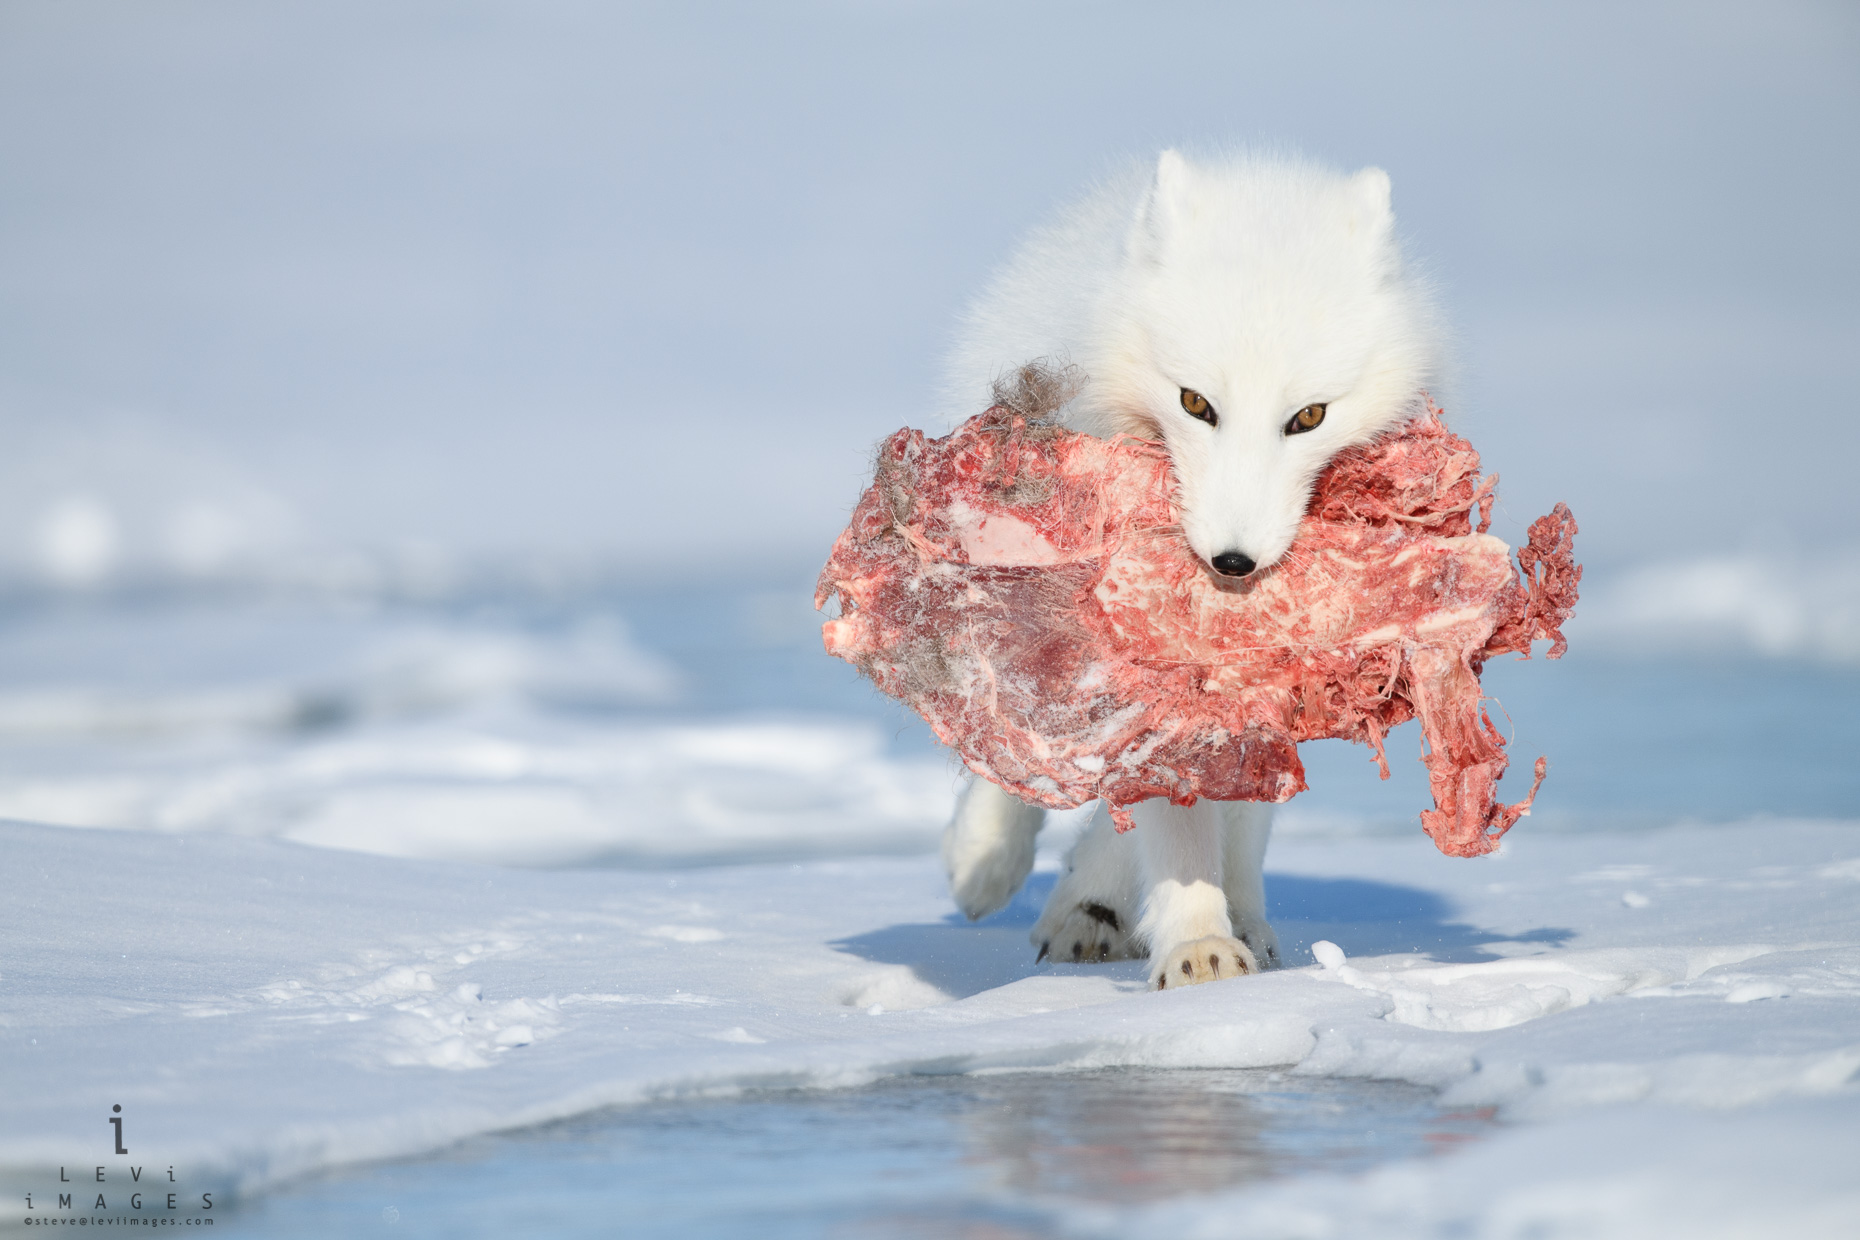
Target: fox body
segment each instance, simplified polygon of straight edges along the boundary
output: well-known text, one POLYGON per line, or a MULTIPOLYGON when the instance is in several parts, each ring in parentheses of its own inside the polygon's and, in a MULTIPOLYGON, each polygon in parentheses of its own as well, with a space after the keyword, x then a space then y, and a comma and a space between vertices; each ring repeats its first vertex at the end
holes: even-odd
MULTIPOLYGON (((1113 179, 1029 237, 970 308, 952 356, 947 396, 951 414, 964 417, 985 405, 995 379, 1032 359, 1069 360, 1084 380, 1057 416, 1076 430, 1160 439, 1171 456, 1184 535, 1212 572, 1236 578, 1267 569, 1291 547, 1318 474, 1340 449, 1367 441, 1413 414, 1438 376, 1442 333, 1429 291, 1406 269, 1395 234, 1388 176, 1378 168, 1345 175, 1303 161, 1257 155, 1196 164, 1170 149, 1155 164, 1113 179)), ((1265 916, 1262 871, 1271 807, 1246 803, 1178 807, 1154 800, 1136 808, 1137 831, 1118 837, 1102 808, 1074 851, 1033 934, 1041 953, 1067 960, 1149 955, 1152 984, 1172 987, 1276 966, 1278 945, 1265 916)), ((956 902, 973 918, 1004 906, 1029 873, 1043 813, 980 780, 965 793, 943 845, 956 902)))

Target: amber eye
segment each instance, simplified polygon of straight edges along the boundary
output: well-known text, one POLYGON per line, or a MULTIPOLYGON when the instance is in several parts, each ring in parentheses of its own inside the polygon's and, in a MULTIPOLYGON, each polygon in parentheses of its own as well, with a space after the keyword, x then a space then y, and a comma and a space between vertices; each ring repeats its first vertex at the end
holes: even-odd
POLYGON ((1327 408, 1326 404, 1319 403, 1308 405, 1298 411, 1285 426, 1284 433, 1288 435, 1300 434, 1316 429, 1324 420, 1327 408))
POLYGON ((1188 414, 1213 426, 1218 425, 1218 416, 1209 401, 1199 393, 1191 389, 1182 388, 1180 399, 1182 407, 1188 414))

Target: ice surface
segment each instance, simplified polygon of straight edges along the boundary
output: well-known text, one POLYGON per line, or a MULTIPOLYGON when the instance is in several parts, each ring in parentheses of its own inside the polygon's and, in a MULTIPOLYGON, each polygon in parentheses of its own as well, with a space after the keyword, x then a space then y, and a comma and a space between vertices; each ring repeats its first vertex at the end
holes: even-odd
MULTIPOLYGON (((106 608, 0 618, 0 816, 67 825, 272 836, 361 851, 523 865, 658 863, 932 847, 958 786, 950 762, 926 749, 900 753, 863 690, 848 704, 823 691, 770 693, 771 670, 783 664, 749 631, 756 596, 700 599, 702 609, 730 603, 735 614, 702 654, 685 664, 642 646, 619 617, 580 605, 551 623, 436 608, 391 611, 245 605, 106 608), (706 681, 732 642, 759 657, 750 688, 706 681)), ((811 648, 814 634, 804 595, 795 592, 798 632, 811 648)), ((810 665, 830 680, 835 668, 808 649, 810 665)))
MULTIPOLYGON (((1760 1203, 1777 1190, 1711 1144, 1730 1130, 1697 1115, 1829 1097, 1813 1123, 1851 1133, 1860 1035, 1860 827, 1840 822, 1770 821, 1619 836, 1561 835, 1516 842, 1485 862, 1446 862, 1420 839, 1280 842, 1267 885, 1275 921, 1292 961, 1328 941, 1323 964, 1175 993, 1147 993, 1139 965, 1035 966, 1024 929, 1050 871, 1003 917, 974 927, 954 918, 934 859, 882 858, 660 872, 532 872, 341 853, 268 840, 10 825, 0 829, 13 887, 0 914, 0 1014, 7 1052, 0 1060, 0 1157, 10 1188, 55 1181, 57 1167, 160 1161, 193 1186, 250 1192, 322 1166, 428 1150, 466 1136, 624 1103, 765 1086, 840 1086, 888 1075, 1019 1068, 1274 1066, 1313 1076, 1370 1076, 1437 1087, 1451 1106, 1493 1108, 1501 1120, 1559 1120, 1605 1136, 1623 1123, 1674 1138, 1637 1143, 1641 1161, 1609 1170, 1622 1192, 1651 1200, 1690 1181, 1701 1158, 1760 1203), (123 1105, 133 1158, 105 1153, 111 1105, 123 1105)), ((1394 1210, 1451 1163, 1427 1163, 1345 1198, 1294 1197, 1284 1209, 1394 1210)), ((1425 1206, 1503 1213, 1512 1188, 1487 1178, 1425 1206)), ((1522 1210, 1564 1171, 1544 1168, 1515 1179, 1522 1210)), ((1814 1210, 1848 1200, 1828 1183, 1814 1210)), ((1782 1184, 1819 1182, 1812 1166, 1782 1184)))

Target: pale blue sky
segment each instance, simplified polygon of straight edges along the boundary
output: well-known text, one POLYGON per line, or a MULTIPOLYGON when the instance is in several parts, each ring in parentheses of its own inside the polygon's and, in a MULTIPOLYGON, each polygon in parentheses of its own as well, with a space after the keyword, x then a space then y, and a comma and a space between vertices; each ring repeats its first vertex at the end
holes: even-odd
POLYGON ((397 3, 86 3, 16 0, 0 9, 0 427, 0 554, 13 554, 58 496, 80 490, 117 507, 131 542, 191 497, 302 543, 380 547, 415 540, 454 554, 565 553, 738 569, 817 562, 857 494, 871 442, 900 423, 926 421, 951 317, 1020 232, 1112 161, 1175 143, 1283 142, 1335 163, 1389 168, 1403 231, 1444 290, 1464 367, 1450 410, 1502 475, 1514 519, 1571 501, 1597 566, 1725 548, 1849 546, 1859 352, 1860 18, 1846 5, 1274 5, 679 5, 397 3))

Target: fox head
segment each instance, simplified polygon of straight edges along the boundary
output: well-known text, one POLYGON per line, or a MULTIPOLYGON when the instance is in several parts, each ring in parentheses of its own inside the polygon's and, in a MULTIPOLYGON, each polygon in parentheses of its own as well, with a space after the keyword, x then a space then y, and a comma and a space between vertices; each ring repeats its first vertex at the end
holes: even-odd
POLYGON ((1163 152, 1126 237, 1122 263, 1100 293, 1090 338, 1079 341, 1089 382, 1073 416, 1080 428, 1163 439, 1173 460, 1184 531, 1194 551, 1218 573, 1239 577, 1277 562, 1293 541, 1317 476, 1340 449, 1367 441, 1413 412, 1438 363, 1436 317, 1427 291, 1404 271, 1394 229, 1388 175, 1375 167, 1347 176, 1297 162, 1260 159, 1197 167, 1172 150, 1163 152))

